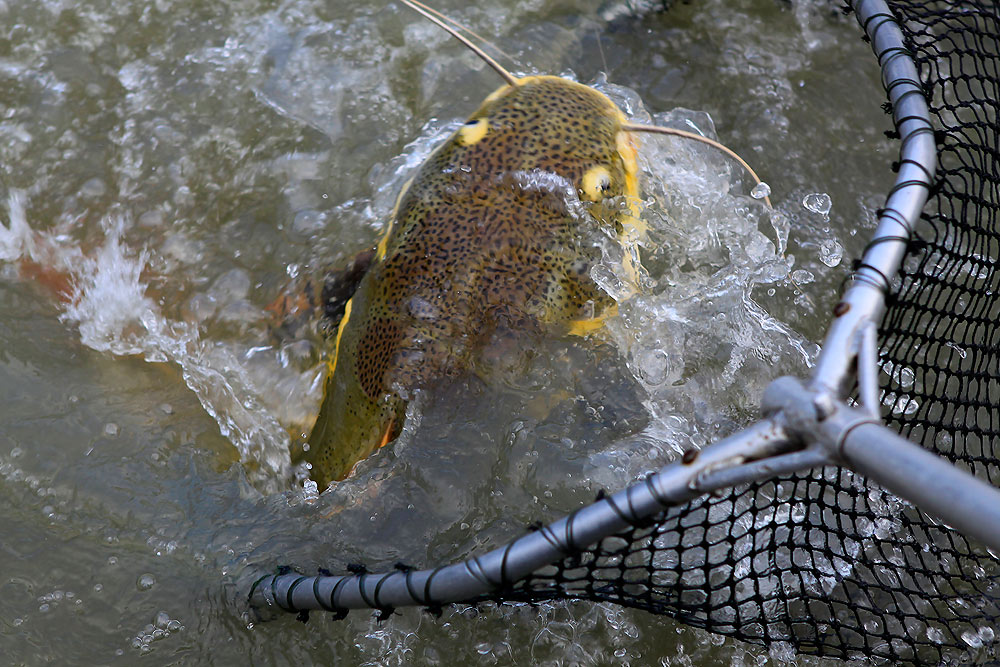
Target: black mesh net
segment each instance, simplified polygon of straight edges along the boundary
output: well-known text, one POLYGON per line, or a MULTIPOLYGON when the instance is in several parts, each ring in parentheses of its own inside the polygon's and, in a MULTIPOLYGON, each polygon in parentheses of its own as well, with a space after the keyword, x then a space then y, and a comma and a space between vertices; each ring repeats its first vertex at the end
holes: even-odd
MULTIPOLYGON (((605 540, 583 552, 535 574, 490 599, 537 600, 567 597, 609 601, 672 616, 708 630, 759 643, 787 642, 798 651, 845 658, 880 657, 890 661, 929 664, 995 660, 995 624, 1000 615, 1000 573, 995 555, 847 470, 829 467, 745 487, 668 511, 650 524, 605 540)), ((1000 147, 997 112, 1000 96, 1000 16, 996 4, 963 0, 952 5, 904 1, 890 2, 925 85, 935 123, 940 165, 936 184, 904 264, 902 277, 889 293, 890 308, 880 331, 883 395, 888 422, 906 436, 995 484, 1000 483, 996 449, 1000 442, 1000 270, 1000 147)))

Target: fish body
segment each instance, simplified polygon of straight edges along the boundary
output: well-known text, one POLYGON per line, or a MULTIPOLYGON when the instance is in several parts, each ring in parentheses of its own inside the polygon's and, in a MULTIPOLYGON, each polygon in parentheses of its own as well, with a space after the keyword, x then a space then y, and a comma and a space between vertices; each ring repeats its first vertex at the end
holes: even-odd
POLYGON ((309 438, 305 457, 320 488, 349 474, 356 463, 398 435, 412 391, 467 370, 492 336, 507 331, 522 333, 585 333, 595 328, 614 307, 614 302, 589 277, 597 249, 582 228, 596 222, 624 238, 634 232, 639 222, 633 217, 638 194, 635 144, 620 110, 604 94, 584 85, 554 76, 528 76, 500 88, 425 162, 403 190, 370 266, 344 310, 334 338, 321 408, 309 438))

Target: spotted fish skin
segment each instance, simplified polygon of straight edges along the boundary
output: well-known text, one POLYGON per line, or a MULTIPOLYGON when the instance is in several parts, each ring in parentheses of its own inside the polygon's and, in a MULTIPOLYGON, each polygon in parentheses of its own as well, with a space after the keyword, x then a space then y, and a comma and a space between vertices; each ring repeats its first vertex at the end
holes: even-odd
POLYGON ((622 231, 622 216, 634 220, 613 196, 634 201, 638 193, 633 139, 622 129, 623 115, 607 97, 591 88, 555 76, 526 77, 493 93, 461 129, 429 157, 399 197, 389 228, 379 245, 373 263, 348 303, 337 332, 320 412, 309 439, 306 459, 320 488, 349 474, 356 463, 398 435, 411 391, 468 369, 488 339, 497 332, 582 333, 615 303, 589 278, 596 250, 581 228, 587 220, 622 231))

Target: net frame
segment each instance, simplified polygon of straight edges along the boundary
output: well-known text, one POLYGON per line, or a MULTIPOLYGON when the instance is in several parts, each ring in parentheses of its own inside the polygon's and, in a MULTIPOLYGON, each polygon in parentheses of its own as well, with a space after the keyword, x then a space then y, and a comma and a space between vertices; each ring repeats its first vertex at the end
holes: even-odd
MULTIPOLYGON (((756 642, 792 641, 800 650, 848 658, 878 655, 898 661, 935 663, 946 654, 929 623, 921 640, 905 625, 911 617, 903 612, 880 617, 881 628, 870 629, 874 610, 887 602, 869 594, 854 610, 849 603, 814 609, 807 597, 750 595, 759 607, 778 600, 785 605, 781 623, 720 616, 710 597, 720 591, 739 599, 738 585, 718 586, 705 595, 684 576, 693 570, 709 578, 708 570, 686 569, 680 558, 670 568, 653 568, 654 552, 665 539, 723 509, 734 510, 733 498, 789 481, 807 497, 811 492, 810 477, 787 477, 795 471, 813 470, 815 480, 860 473, 993 550, 1000 551, 1000 491, 883 426, 879 413, 879 327, 905 255, 912 250, 916 227, 936 177, 938 141, 927 100, 928 89, 894 15, 883 0, 856 0, 850 4, 879 61, 900 144, 898 176, 879 215, 879 224, 839 303, 811 379, 780 378, 771 385, 762 401, 764 418, 736 435, 685 456, 642 481, 482 556, 428 570, 401 569, 390 573, 307 576, 288 572, 260 577, 250 589, 251 605, 296 612, 315 608, 341 614, 352 608, 373 608, 385 613, 398 606, 417 605, 436 609, 450 602, 568 598, 606 600, 675 616, 689 623, 756 642), (667 571, 675 577, 657 590, 629 576, 652 577, 667 571), (837 626, 829 637, 799 625, 829 622, 837 626), (619 548, 607 544, 616 538, 634 546, 619 548), (705 495, 734 487, 738 489, 720 497, 705 495), (545 566, 561 563, 552 573, 545 566)), ((842 544, 818 549, 832 562, 850 555, 842 544)), ((705 533, 706 545, 734 547, 736 538, 705 533)), ((859 513, 870 512, 867 500, 848 499, 859 513)), ((839 508, 844 500, 837 498, 820 508, 839 508)), ((890 610, 907 605, 891 599, 890 610)), ((919 570, 907 575, 917 580, 925 573, 919 570)), ((856 478, 838 488, 850 490, 856 478)))

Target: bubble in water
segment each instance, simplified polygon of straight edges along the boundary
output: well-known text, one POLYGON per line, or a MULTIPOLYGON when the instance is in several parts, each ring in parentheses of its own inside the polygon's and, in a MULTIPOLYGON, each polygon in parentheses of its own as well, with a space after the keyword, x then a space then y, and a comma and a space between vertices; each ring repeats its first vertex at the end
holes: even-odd
POLYGON ((156 583, 154 576, 148 573, 140 575, 136 583, 138 590, 143 591, 151 589, 156 583))
POLYGON ((108 436, 114 437, 118 435, 120 429, 118 425, 114 423, 109 423, 105 425, 104 432, 108 436))
POLYGON ((763 199, 771 194, 771 187, 765 182, 759 182, 750 192, 750 196, 756 199, 763 199))
POLYGON ((802 201, 803 207, 812 212, 822 215, 828 215, 832 207, 832 201, 829 195, 825 193, 810 193, 805 196, 802 201))
POLYGON ((834 239, 823 239, 819 245, 819 258, 825 264, 830 267, 835 267, 841 263, 843 256, 844 250, 840 243, 834 239))
POLYGON ((170 621, 171 620, 168 613, 164 611, 159 611, 154 619, 154 627, 162 630, 167 628, 170 621))

